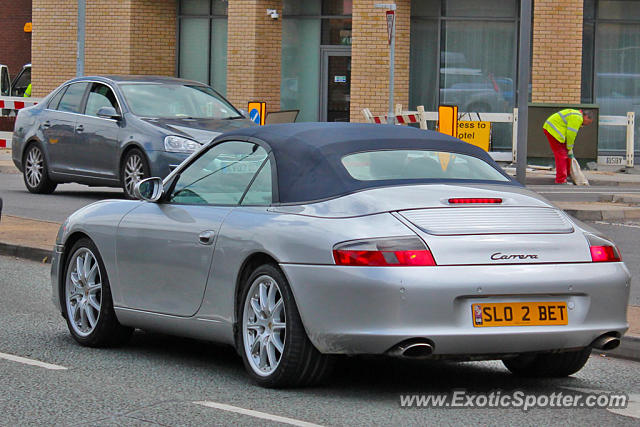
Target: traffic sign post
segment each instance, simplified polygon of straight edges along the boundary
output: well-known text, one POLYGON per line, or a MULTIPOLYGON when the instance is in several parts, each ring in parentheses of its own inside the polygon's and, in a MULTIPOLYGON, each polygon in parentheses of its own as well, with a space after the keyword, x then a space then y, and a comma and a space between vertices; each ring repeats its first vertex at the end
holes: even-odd
POLYGON ((394 105, 394 80, 395 58, 395 19, 396 3, 390 3, 388 4, 375 4, 374 7, 387 9, 386 14, 387 29, 389 46, 390 46, 389 53, 389 110, 387 118, 387 124, 395 124, 394 105))
POLYGON ((253 101, 248 103, 248 108, 249 116, 250 120, 259 125, 265 125, 266 109, 266 102, 253 101))

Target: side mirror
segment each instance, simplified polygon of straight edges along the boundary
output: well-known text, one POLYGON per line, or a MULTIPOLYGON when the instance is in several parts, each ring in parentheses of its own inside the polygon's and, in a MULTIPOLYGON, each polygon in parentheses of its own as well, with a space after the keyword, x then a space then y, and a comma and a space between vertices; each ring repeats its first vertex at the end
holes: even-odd
POLYGON ((140 181, 135 184, 134 189, 134 196, 138 199, 150 202, 155 202, 159 200, 162 195, 164 190, 163 186, 163 182, 161 178, 157 177, 152 177, 140 181))
POLYGON ((239 111, 243 117, 248 118, 250 118, 249 112, 244 109, 239 109, 239 111))
POLYGON ((115 108, 111 107, 101 107, 97 112, 97 116, 101 118, 104 118, 117 120, 121 119, 121 115, 117 112, 115 108))

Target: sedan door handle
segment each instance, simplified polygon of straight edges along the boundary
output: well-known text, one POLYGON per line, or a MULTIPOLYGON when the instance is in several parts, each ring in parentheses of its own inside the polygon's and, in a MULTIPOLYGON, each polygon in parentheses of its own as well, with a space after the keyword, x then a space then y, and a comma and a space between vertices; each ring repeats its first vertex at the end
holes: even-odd
POLYGON ((78 132, 82 132, 84 129, 83 125, 79 125, 76 127, 76 131, 78 132))
POLYGON ((210 245, 214 242, 215 238, 215 232, 210 230, 206 230, 208 231, 203 231, 199 236, 199 242, 204 245, 210 245))

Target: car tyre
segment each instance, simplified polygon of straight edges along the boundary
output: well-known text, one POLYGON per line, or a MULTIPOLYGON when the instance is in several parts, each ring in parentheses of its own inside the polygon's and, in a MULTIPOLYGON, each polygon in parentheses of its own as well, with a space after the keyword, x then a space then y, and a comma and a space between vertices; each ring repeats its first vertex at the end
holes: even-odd
POLYGON ((275 265, 267 264, 256 268, 244 284, 238 304, 239 323, 237 341, 245 367, 251 378, 261 386, 273 388, 306 386, 318 383, 327 376, 334 364, 331 356, 321 354, 312 344, 306 334, 293 295, 286 279, 280 270, 275 265))
POLYGON ((122 187, 126 198, 131 199, 135 199, 133 192, 136 183, 150 176, 150 171, 147 159, 140 149, 135 148, 128 151, 122 161, 120 174, 122 187))
POLYGON ((517 375, 525 377, 565 377, 574 374, 584 367, 591 353, 591 348, 588 347, 583 349, 558 353, 526 354, 518 356, 514 358, 504 359, 503 363, 509 371, 517 375))
POLYGON ((32 143, 26 149, 23 160, 23 177, 25 185, 29 192, 39 194, 50 194, 54 192, 58 184, 50 179, 48 172, 48 167, 45 155, 40 145, 36 143, 32 143))
POLYGON ((96 347, 116 346, 125 343, 131 336, 133 328, 122 326, 118 321, 115 314, 109 282, 104 263, 95 244, 89 238, 82 238, 72 246, 65 266, 64 281, 62 285, 62 310, 70 332, 74 339, 83 346, 96 347))

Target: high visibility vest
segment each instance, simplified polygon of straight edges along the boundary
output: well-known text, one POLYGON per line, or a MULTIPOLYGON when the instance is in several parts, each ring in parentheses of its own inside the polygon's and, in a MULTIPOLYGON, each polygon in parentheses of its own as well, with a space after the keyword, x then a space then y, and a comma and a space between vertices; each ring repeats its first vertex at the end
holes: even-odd
POLYGON ((583 115, 579 110, 571 109, 564 109, 550 116, 543 125, 543 129, 547 130, 555 138, 561 143, 566 143, 567 150, 571 151, 573 148, 576 136, 578 131, 582 125, 583 121, 583 115))

